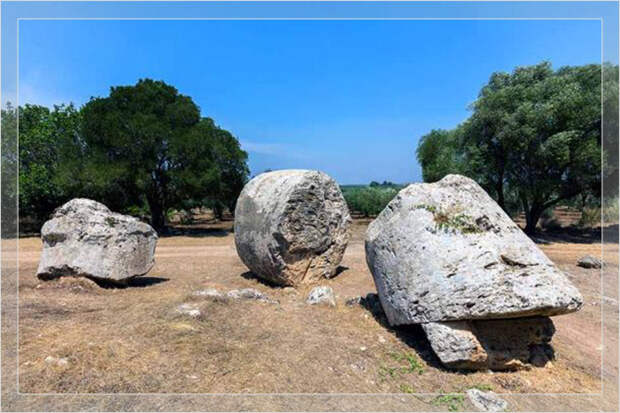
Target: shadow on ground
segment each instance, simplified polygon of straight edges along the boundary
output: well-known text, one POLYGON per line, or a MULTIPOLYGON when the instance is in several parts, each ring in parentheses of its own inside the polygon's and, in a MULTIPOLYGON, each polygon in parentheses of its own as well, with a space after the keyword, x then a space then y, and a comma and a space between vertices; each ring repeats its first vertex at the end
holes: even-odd
POLYGON ((252 280, 271 288, 283 288, 287 286, 285 286, 279 285, 275 283, 271 282, 260 277, 253 272, 251 271, 247 271, 243 273, 242 272, 241 277, 248 280, 252 280))
POLYGON ((469 374, 473 371, 449 369, 446 369, 434 352, 421 325, 417 324, 393 327, 389 325, 387 318, 384 312, 377 293, 370 293, 360 299, 359 305, 368 311, 375 319, 380 324, 387 330, 391 332, 404 343, 411 348, 415 350, 418 355, 428 366, 433 367, 442 371, 453 373, 469 374))
MULTIPOLYGON (((253 280, 268 287, 273 288, 283 288, 287 286, 285 286, 273 283, 260 277, 251 271, 248 271, 241 274, 241 278, 242 277, 248 280, 253 280)), ((334 275, 332 279, 336 277, 346 271, 350 269, 345 266, 338 266, 334 275)))
POLYGON ((219 228, 197 228, 175 227, 169 227, 157 234, 161 238, 177 236, 195 237, 199 238, 206 237, 225 237, 232 233, 232 230, 225 229, 219 228))
POLYGON ((601 242, 601 236, 605 241, 612 242, 618 242, 619 232, 619 224, 614 224, 599 228, 590 228, 564 227, 557 229, 551 229, 538 232, 535 235, 531 236, 532 240, 538 244, 559 243, 592 244, 601 242))
POLYGON ((106 280, 91 278, 92 281, 96 283, 99 287, 109 289, 141 288, 147 287, 168 281, 169 281, 169 278, 159 277, 135 277, 126 281, 126 283, 117 283, 106 280))

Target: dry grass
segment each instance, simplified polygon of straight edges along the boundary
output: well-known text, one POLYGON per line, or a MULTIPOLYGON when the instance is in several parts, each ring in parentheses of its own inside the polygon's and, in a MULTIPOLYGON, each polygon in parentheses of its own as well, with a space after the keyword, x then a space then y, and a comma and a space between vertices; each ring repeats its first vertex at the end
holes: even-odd
MULTIPOLYGON (((572 392, 581 393, 600 391, 600 304, 598 290, 600 280, 596 271, 577 268, 574 263, 582 254, 600 252, 600 244, 551 244, 542 248, 565 271, 584 294, 586 304, 580 313, 554 318, 557 330, 554 340, 557 359, 550 368, 510 373, 477 372, 466 374, 447 371, 440 366, 420 329, 416 327, 390 329, 382 319, 361 306, 344 306, 347 298, 376 292, 364 258, 363 237, 367 221, 354 223, 352 240, 342 264, 346 269, 335 279, 325 281, 337 294, 337 308, 307 306, 304 301, 309 288, 297 290, 270 287, 251 277, 236 255, 229 223, 187 236, 162 237, 157 246, 156 265, 145 282, 126 289, 103 289, 88 282, 74 280, 42 282, 34 277, 41 244, 37 238, 22 239, 20 244, 19 367, 21 392, 142 393, 454 393, 473 387, 491 388, 497 392, 524 393, 572 392), (234 288, 254 287, 280 303, 276 304, 254 301, 220 300, 192 297, 193 290, 213 287, 225 292, 234 288), (193 318, 175 312, 178 304, 194 302, 201 310, 201 317, 193 318), (67 366, 44 361, 49 356, 68 359, 67 366)), ((617 291, 617 276, 611 267, 604 274, 605 288, 612 295, 617 291)), ((617 352, 615 359, 606 361, 605 381, 617 373, 617 352)), ((617 295, 602 303, 608 311, 617 311, 617 295)), ((605 327, 617 342, 618 321, 605 327)), ((615 255, 604 258, 617 264, 615 255)))

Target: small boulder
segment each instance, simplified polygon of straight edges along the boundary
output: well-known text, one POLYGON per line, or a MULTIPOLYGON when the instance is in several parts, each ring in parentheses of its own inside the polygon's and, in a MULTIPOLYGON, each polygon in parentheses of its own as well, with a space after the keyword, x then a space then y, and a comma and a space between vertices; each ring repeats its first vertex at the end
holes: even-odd
POLYGON ((213 288, 206 288, 208 289, 197 290, 192 293, 193 296, 198 297, 219 298, 223 297, 223 294, 221 293, 217 290, 213 288))
POLYGON ((317 305, 319 304, 331 306, 336 306, 336 303, 334 293, 331 287, 325 286, 317 286, 311 290, 307 298, 306 303, 312 305, 317 305))
POLYGON ((511 318, 539 315, 549 316, 577 311, 582 305, 582 298, 579 292, 562 273, 474 180, 458 175, 448 175, 436 183, 411 184, 400 192, 368 227, 365 244, 367 263, 373 276, 382 306, 391 325, 397 325, 468 319, 511 318))
POLYGON ((105 205, 88 199, 73 199, 55 210, 50 220, 43 225, 41 232, 43 248, 37 274, 40 279, 48 280, 63 276, 79 276, 111 282, 122 283, 133 277, 144 275, 153 267, 157 235, 153 228, 135 218, 111 212, 105 205))
POLYGON ((508 407, 508 403, 504 400, 497 396, 494 392, 488 391, 482 391, 478 389, 473 388, 466 391, 467 396, 474 406, 480 410, 480 411, 497 412, 505 411, 508 407))
POLYGON ((345 304, 346 306, 350 307, 358 305, 361 305, 363 298, 364 297, 358 296, 354 297, 353 297, 346 299, 345 304))
POLYGON ((554 325, 549 317, 531 317, 518 319, 494 320, 457 321, 428 323, 422 325, 433 350, 444 365, 449 368, 472 370, 514 370, 527 368, 531 365, 538 366, 544 366, 553 356, 553 351, 549 344, 555 331, 554 325))
POLYGON ((278 285, 294 286, 335 276, 349 239, 348 230, 351 220, 347 206, 337 183, 327 175, 319 171, 299 170, 281 170, 261 174, 251 180, 243 189, 237 201, 235 212, 234 231, 236 248, 239 256, 244 263, 255 275, 278 285))
POLYGON ((598 269, 602 268, 603 264, 603 262, 599 259, 595 257, 590 255, 587 255, 580 258, 577 263, 577 266, 588 269, 598 269))
POLYGON ((242 289, 237 289, 231 290, 226 294, 228 298, 234 299, 251 300, 255 300, 265 302, 273 303, 277 303, 277 301, 271 299, 261 292, 255 289, 249 288, 242 289))
POLYGON ((197 318, 201 316, 202 314, 201 310, 199 309, 198 305, 191 303, 183 303, 176 307, 176 312, 183 315, 186 315, 192 318, 197 318))
POLYGON ((61 367, 65 367, 69 365, 69 362, 67 358, 63 357, 60 358, 52 356, 47 356, 44 360, 45 364, 55 365, 61 367))

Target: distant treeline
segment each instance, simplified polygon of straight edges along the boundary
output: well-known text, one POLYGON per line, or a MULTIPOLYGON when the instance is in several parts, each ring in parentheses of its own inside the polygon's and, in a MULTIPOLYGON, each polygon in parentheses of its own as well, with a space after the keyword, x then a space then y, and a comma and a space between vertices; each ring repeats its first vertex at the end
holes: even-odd
MULTIPOLYGON (((93 98, 78 110, 73 104, 48 107, 31 105, 15 108, 8 104, 2 112, 3 172, 9 172, 17 163, 15 139, 17 122, 19 117, 19 205, 21 218, 30 218, 39 226, 57 206, 75 197, 87 197, 104 203, 114 210, 148 217, 157 230, 164 229, 166 213, 172 208, 187 209, 198 206, 207 206, 220 216, 225 208, 234 211, 235 202, 248 177, 247 154, 240 147, 238 140, 229 132, 217 126, 212 119, 201 117, 199 108, 190 97, 178 93, 175 88, 160 81, 145 79, 132 86, 113 86, 108 97, 93 98)), ((15 179, 3 175, 3 190, 7 204, 2 208, 6 211, 16 196, 15 179)))
POLYGON ((605 184, 605 196, 609 198, 618 195, 618 66, 593 64, 553 70, 549 63, 544 62, 537 65, 517 68, 511 73, 498 72, 493 74, 470 107, 472 114, 465 122, 450 130, 433 130, 420 139, 417 149, 417 158, 422 168, 424 181, 433 182, 450 173, 459 173, 473 178, 512 216, 520 210, 526 214, 526 232, 533 232, 540 218, 547 211, 560 204, 571 204, 580 208, 600 204, 602 178, 605 184))
POLYGON ((377 216, 404 186, 385 181, 382 184, 374 181, 367 185, 341 185, 341 190, 346 201, 349 209, 352 214, 358 214, 365 217, 372 217, 377 216))

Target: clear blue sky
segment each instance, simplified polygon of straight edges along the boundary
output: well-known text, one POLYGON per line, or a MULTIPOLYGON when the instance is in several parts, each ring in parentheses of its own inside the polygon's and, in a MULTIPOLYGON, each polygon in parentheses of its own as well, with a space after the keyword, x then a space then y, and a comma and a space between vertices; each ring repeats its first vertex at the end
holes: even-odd
POLYGON ((218 21, 21 21, 19 28, 19 83, 20 103, 51 104, 73 102, 81 106, 92 96, 106 96, 110 86, 132 84, 145 77, 166 81, 194 99, 204 116, 212 117, 222 127, 231 131, 248 151, 252 175, 267 169, 306 168, 323 170, 345 184, 379 181, 412 182, 422 177, 414 155, 418 139, 433 128, 452 128, 469 115, 467 108, 493 71, 511 71, 514 67, 550 60, 554 67, 601 62, 601 29, 599 21, 218 21))

